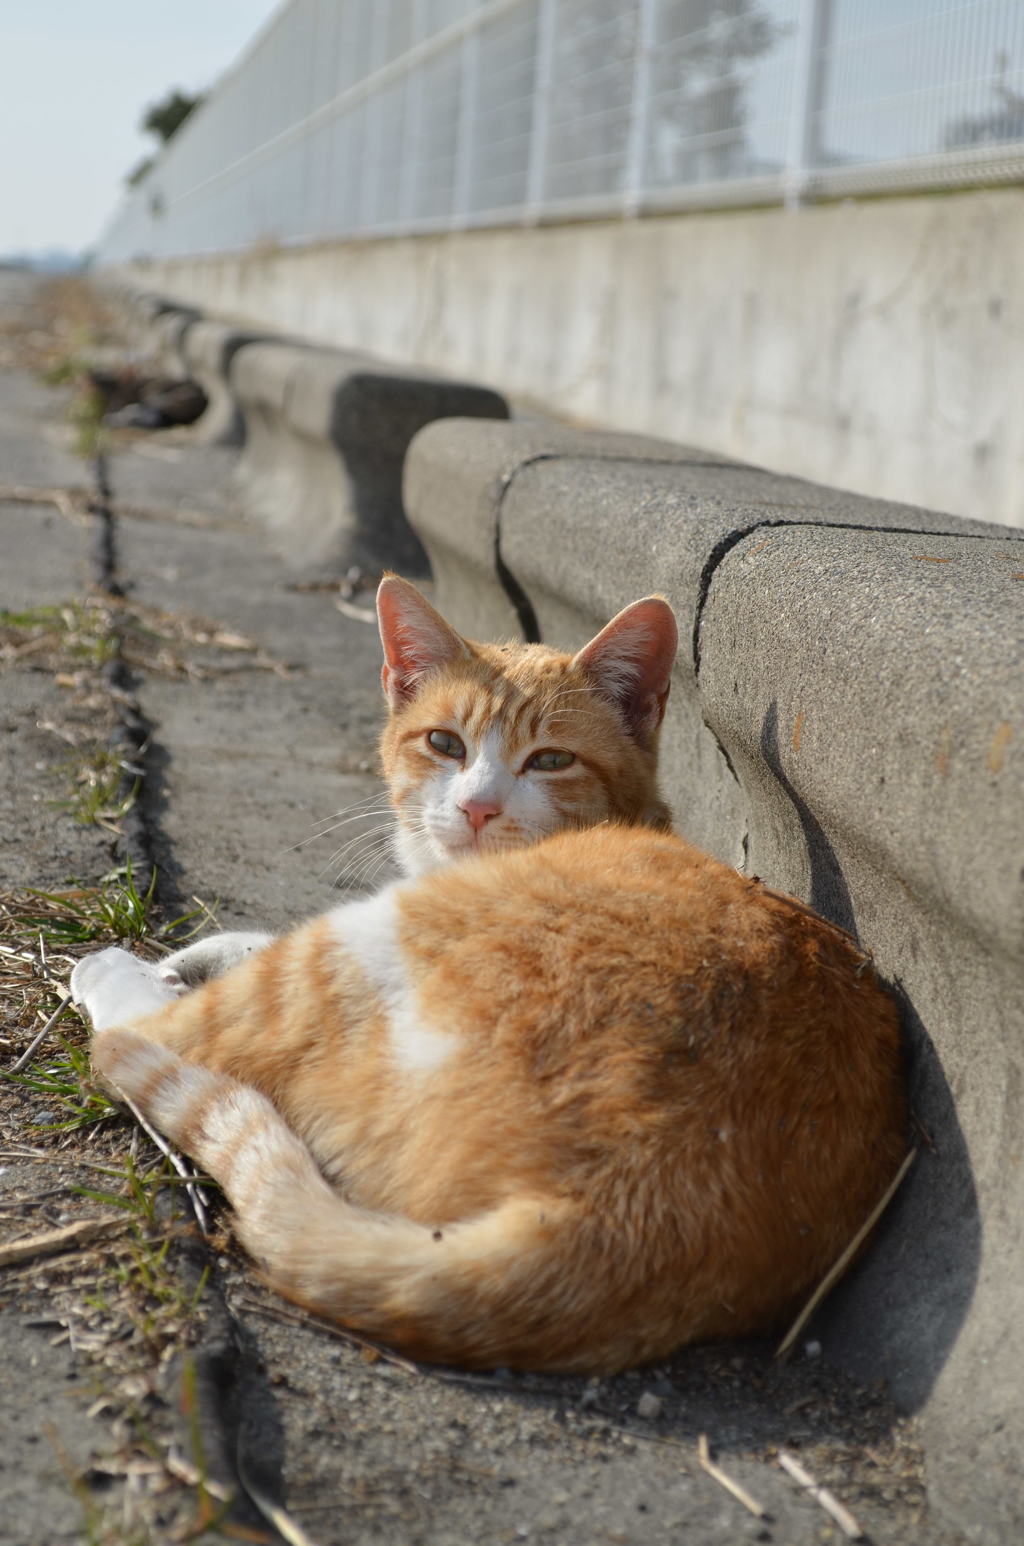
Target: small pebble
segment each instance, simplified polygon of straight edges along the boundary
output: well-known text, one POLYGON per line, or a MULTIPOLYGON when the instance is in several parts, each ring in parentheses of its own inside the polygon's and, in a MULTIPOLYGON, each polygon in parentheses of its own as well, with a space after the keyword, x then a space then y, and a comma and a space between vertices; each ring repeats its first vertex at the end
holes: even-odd
POLYGON ((644 1391, 641 1395, 637 1404, 637 1415, 644 1420, 656 1420, 661 1416, 663 1408, 662 1399, 652 1391, 644 1391))
POLYGON ((815 1359, 821 1356, 822 1350, 822 1344, 817 1340, 810 1340, 804 1343, 805 1356, 810 1359, 815 1359))
POLYGON ((588 1381, 580 1397, 580 1406, 587 1408, 592 1407, 596 1405, 600 1396, 600 1382, 596 1380, 588 1381))

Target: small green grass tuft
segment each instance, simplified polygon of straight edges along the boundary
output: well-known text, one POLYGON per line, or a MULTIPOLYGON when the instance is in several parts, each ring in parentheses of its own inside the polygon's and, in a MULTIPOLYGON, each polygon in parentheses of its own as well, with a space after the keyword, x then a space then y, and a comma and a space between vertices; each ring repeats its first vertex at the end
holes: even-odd
POLYGON ((113 750, 99 745, 81 757, 67 760, 62 766, 71 781, 72 793, 65 798, 51 800, 50 804, 69 813, 78 824, 108 826, 117 822, 134 806, 141 786, 141 774, 136 774, 132 783, 125 789, 125 774, 131 775, 134 770, 113 750))
POLYGON ((31 1122, 26 1126, 35 1133, 42 1130, 48 1133, 68 1132, 95 1125, 120 1114, 116 1105, 91 1083, 88 1052, 83 1046, 75 1046, 61 1036, 59 1040, 62 1051, 57 1055, 44 1056, 26 1073, 0 1072, 0 1078, 44 1096, 50 1102, 58 1104, 66 1114, 62 1120, 44 1123, 31 1122))
MULTIPOLYGON (((127 858, 124 864, 107 873, 98 887, 51 893, 31 890, 26 894, 54 906, 55 910, 36 920, 29 911, 22 914, 25 923, 31 927, 37 924, 65 944, 79 944, 108 939, 119 941, 141 940, 154 931, 150 922, 157 877, 155 868, 144 891, 139 891, 131 859, 127 858)), ((195 915, 191 915, 155 932, 169 932, 195 915)))
POLYGON ((181 1188, 186 1184, 165 1155, 141 1167, 129 1152, 119 1167, 105 1167, 104 1174, 123 1183, 119 1191, 80 1186, 71 1189, 78 1195, 131 1214, 133 1222, 131 1236, 107 1264, 104 1273, 106 1292, 100 1286, 96 1292, 107 1308, 116 1299, 150 1350, 159 1353, 183 1337, 204 1293, 210 1270, 206 1266, 194 1284, 183 1282, 170 1259, 174 1238, 189 1226, 189 1218, 181 1204, 181 1188))
POLYGON ((49 604, 19 611, 0 609, 0 642, 21 646, 32 645, 34 655, 59 655, 63 664, 100 667, 118 655, 119 643, 110 604, 106 598, 94 597, 84 601, 76 599, 58 604, 49 604), (3 633, 15 636, 7 641, 2 638, 3 633))
POLYGON ((30 890, 0 895, 0 986, 8 1005, 8 1029, 20 1031, 26 1047, 52 1014, 70 1025, 70 1036, 54 1031, 25 1068, 0 1070, 0 1081, 26 1089, 60 1110, 58 1120, 32 1125, 33 1134, 61 1134, 98 1125, 120 1115, 119 1109, 91 1081, 86 1028, 78 1011, 59 989, 59 975, 66 978, 76 961, 91 949, 108 943, 131 944, 149 955, 179 946, 214 915, 205 905, 165 923, 154 920, 155 869, 141 887, 130 859, 107 874, 97 887, 76 887, 56 892, 30 890))
POLYGON ((110 434, 103 424, 105 405, 102 394, 85 378, 79 378, 79 385, 67 412, 75 431, 72 447, 76 454, 86 460, 93 460, 110 448, 110 434))

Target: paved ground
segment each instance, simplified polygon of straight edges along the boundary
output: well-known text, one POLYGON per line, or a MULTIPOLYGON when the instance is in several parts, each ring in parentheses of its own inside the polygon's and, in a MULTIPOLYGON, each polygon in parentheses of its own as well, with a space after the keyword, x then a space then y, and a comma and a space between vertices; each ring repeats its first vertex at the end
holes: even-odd
MULTIPOLYGON (((43 1259, 0 1275, 0 1546, 180 1540, 206 1525, 208 1538, 279 1539, 258 1511, 222 1518, 197 1481, 245 1482, 282 1503, 308 1538, 319 1543, 631 1543, 772 1541, 804 1546, 842 1539, 837 1525, 779 1469, 780 1447, 798 1452, 809 1472, 843 1499, 876 1542, 954 1546, 927 1516, 913 1423, 896 1416, 883 1393, 842 1382, 805 1351, 783 1368, 754 1343, 691 1351, 660 1367, 605 1382, 430 1372, 372 1357, 269 1296, 221 1232, 215 1245, 176 1243, 166 1261, 157 1327, 118 1319, 115 1290, 96 1293, 97 1275, 124 1260, 101 1247, 43 1259), (697 1438, 705 1432, 724 1469, 766 1508, 758 1519, 698 1466, 697 1438), (187 1308, 204 1265, 210 1269, 194 1314, 187 1308)), ((279 927, 373 881, 384 860, 371 819, 300 846, 320 822, 377 792, 373 748, 379 689, 375 631, 337 609, 331 589, 300 588, 231 512, 228 456, 172 437, 122 445, 111 458, 117 577, 127 594, 120 625, 134 693, 149 728, 138 820, 82 827, 53 802, 66 786, 69 736, 111 734, 118 694, 104 696, 38 651, 8 651, 0 683, 0 889, 96 882, 128 847, 156 859, 165 913, 216 902, 221 923, 279 927), (349 834, 366 827, 366 839, 345 850, 349 834)), ((95 520, 68 491, 88 485, 89 468, 69 454, 64 400, 19 366, 42 299, 29 280, 0 275, 0 609, 18 611, 87 596, 94 581, 95 520)), ((99 1135, 48 1136, 45 1092, 6 1085, 0 1110, 0 1244, 111 1210, 69 1189, 144 1152, 128 1121, 105 1121, 99 1135)), ((5 1023, 0 1058, 8 1066, 22 1044, 5 1023)))

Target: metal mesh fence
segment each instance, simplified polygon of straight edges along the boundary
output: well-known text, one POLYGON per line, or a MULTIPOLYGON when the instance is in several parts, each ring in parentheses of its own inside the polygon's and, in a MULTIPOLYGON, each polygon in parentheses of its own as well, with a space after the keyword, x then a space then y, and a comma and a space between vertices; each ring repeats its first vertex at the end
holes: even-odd
POLYGON ((100 261, 236 250, 267 243, 290 243, 758 201, 790 202, 850 193, 1015 180, 1024 176, 1024 4, 1019 0, 496 0, 290 0, 174 138, 150 173, 128 195, 97 246, 100 261))

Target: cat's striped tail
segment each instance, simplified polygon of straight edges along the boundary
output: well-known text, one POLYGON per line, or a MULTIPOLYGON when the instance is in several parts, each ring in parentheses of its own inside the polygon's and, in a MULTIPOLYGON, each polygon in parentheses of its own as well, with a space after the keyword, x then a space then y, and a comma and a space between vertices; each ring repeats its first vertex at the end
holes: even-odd
MULTIPOLYGON (((236 1211, 236 1231, 244 1246, 264 1267, 268 1282, 280 1293, 363 1334, 425 1361, 494 1367, 498 1365, 587 1369, 608 1364, 578 1334, 565 1341, 566 1327, 551 1323, 551 1304, 563 1304, 580 1255, 565 1205, 518 1197, 474 1219, 435 1230, 398 1216, 370 1213, 350 1205, 327 1184, 309 1151, 263 1095, 238 1081, 191 1063, 133 1031, 117 1028, 98 1035, 93 1048, 94 1065, 104 1078, 144 1110, 150 1120, 221 1184, 236 1211)), ((582 1277, 577 1290, 585 1302, 588 1290, 582 1277)))

